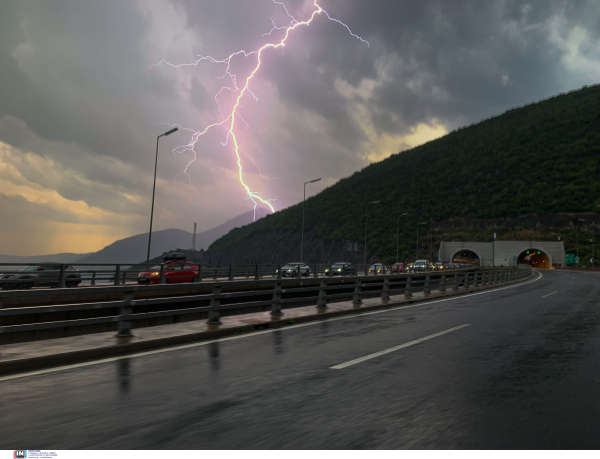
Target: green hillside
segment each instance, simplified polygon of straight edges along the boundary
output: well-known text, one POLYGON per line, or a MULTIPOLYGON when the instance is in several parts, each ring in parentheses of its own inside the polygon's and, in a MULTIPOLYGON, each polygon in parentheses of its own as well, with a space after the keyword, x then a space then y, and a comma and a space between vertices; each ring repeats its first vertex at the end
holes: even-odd
MULTIPOLYGON (((591 212, 600 201, 600 86, 593 86, 557 96, 541 102, 510 110, 501 115, 452 132, 441 138, 369 166, 306 201, 306 228, 317 227, 316 237, 326 241, 341 240, 364 241, 365 203, 380 200, 380 204, 369 206, 368 246, 384 257, 396 250, 396 219, 399 214, 409 212, 401 221, 400 233, 404 251, 413 246, 418 223, 461 217, 473 218, 512 217, 528 213, 591 212)), ((258 232, 301 229, 302 205, 298 204, 246 226, 235 229, 212 244, 208 252, 224 250, 258 232)))

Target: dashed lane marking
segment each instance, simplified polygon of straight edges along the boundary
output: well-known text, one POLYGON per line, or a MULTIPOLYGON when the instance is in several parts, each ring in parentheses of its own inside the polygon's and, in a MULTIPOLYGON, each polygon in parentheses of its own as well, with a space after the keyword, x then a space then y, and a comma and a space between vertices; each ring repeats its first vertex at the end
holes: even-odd
POLYGON ((552 295, 556 293, 558 293, 558 291, 554 291, 554 292, 548 294, 541 297, 541 298, 545 298, 552 295))
POLYGON ((418 344, 431 339, 460 329, 468 326, 471 324, 463 324, 463 325, 452 328, 444 331, 411 341, 401 345, 397 346, 384 350, 362 357, 340 364, 330 367, 332 369, 338 370, 343 369, 386 354, 418 344))

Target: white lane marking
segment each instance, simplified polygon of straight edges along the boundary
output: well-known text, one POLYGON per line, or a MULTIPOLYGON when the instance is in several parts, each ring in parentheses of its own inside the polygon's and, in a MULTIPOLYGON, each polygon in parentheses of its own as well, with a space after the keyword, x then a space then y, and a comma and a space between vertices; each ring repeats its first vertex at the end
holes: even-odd
POLYGON ((300 324, 276 328, 248 334, 192 343, 189 344, 130 354, 109 358, 50 368, 24 373, 15 374, 6 376, 0 376, 0 382, 24 377, 41 375, 53 372, 112 362, 119 360, 141 357, 202 346, 218 342, 223 342, 245 338, 250 338, 256 336, 274 332, 316 325, 326 322, 331 322, 384 313, 388 313, 409 308, 417 307, 455 300, 473 296, 491 293, 521 286, 540 280, 543 275, 538 271, 539 277, 530 281, 509 286, 488 290, 481 292, 456 296, 429 302, 422 302, 394 308, 362 313, 300 324))
POLYGON ((463 325, 452 328, 444 331, 411 341, 401 345, 397 346, 384 350, 359 358, 340 364, 330 367, 330 369, 334 369, 338 370, 381 356, 410 346, 415 345, 430 339, 440 336, 465 327, 469 326, 471 324, 463 324, 463 325))
POLYGON ((569 285, 573 284, 573 283, 572 281, 569 285))
POLYGON ((552 295, 556 293, 558 293, 558 291, 554 291, 554 292, 548 294, 541 297, 541 298, 545 298, 552 295))

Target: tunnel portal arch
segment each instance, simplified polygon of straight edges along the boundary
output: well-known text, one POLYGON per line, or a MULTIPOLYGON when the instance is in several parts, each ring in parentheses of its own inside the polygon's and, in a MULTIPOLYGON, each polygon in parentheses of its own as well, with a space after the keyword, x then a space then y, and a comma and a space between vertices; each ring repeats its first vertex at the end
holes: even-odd
POLYGON ((481 258, 476 252, 467 249, 463 249, 456 252, 452 257, 452 263, 456 263, 471 264, 475 266, 481 266, 481 258))
POLYGON ((529 264, 532 268, 545 269, 549 269, 551 265, 551 261, 549 256, 541 249, 530 248, 524 250, 519 254, 517 264, 529 264))

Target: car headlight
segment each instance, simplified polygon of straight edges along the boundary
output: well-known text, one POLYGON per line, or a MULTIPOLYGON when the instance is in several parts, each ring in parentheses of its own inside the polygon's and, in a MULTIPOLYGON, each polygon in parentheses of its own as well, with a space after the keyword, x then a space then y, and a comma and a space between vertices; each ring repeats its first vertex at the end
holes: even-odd
POLYGON ((342 270, 341 268, 336 271, 340 272, 342 271, 342 270))
POLYGON ((160 274, 160 272, 156 271, 155 272, 151 272, 150 275, 153 276, 159 276, 160 274))

